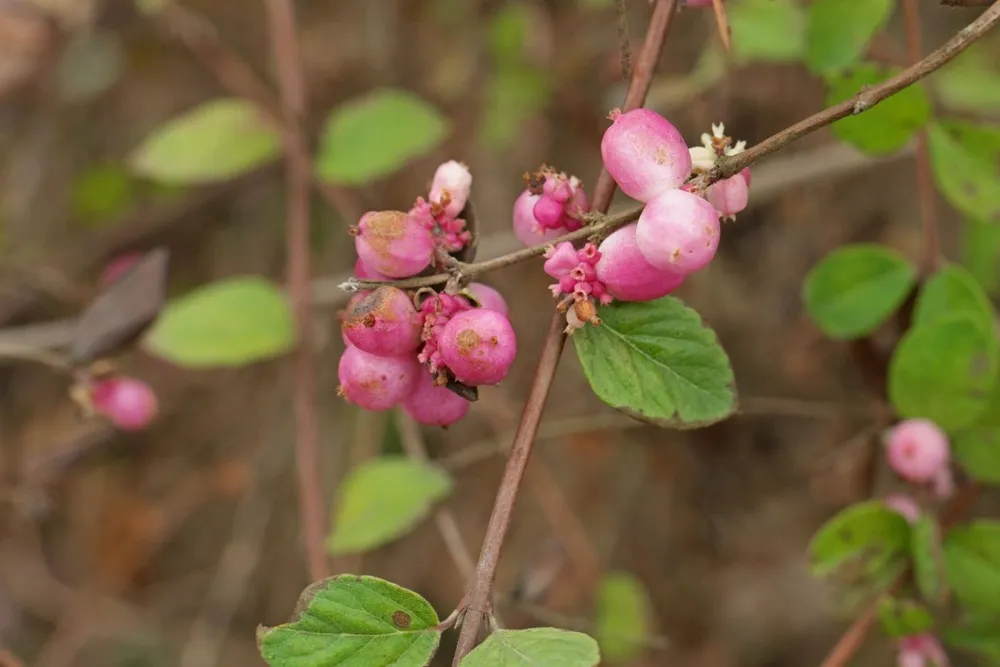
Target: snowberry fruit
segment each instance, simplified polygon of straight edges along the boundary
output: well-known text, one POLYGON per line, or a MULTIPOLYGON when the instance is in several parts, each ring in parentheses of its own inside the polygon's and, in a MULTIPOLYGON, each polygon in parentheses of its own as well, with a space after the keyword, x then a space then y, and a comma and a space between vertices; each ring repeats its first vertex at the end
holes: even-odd
POLYGON ((555 228, 551 229, 543 228, 535 216, 534 210, 542 195, 533 194, 530 190, 525 190, 515 201, 513 209, 513 232, 520 242, 527 246, 537 245, 556 238, 563 234, 565 229, 555 228))
POLYGON ((360 258, 355 261, 354 273, 357 278, 362 280, 377 281, 391 281, 391 278, 368 268, 360 258))
POLYGON ((480 303, 483 308, 495 311, 506 317, 508 316, 508 307, 503 297, 498 290, 482 283, 472 283, 467 287, 472 294, 480 303))
POLYGON ((746 169, 747 177, 741 173, 713 184, 707 189, 706 196, 707 200, 719 213, 723 217, 732 217, 746 208, 749 196, 749 173, 746 169))
POLYGON ((901 477, 912 482, 923 483, 933 481, 948 464, 950 456, 948 439, 941 429, 929 419, 910 419, 898 423, 889 434, 886 442, 887 458, 892 469, 901 477))
POLYGON ((411 393, 402 402, 403 409, 409 416, 419 423, 426 425, 447 427, 456 423, 466 416, 471 404, 462 397, 443 386, 438 386, 433 375, 427 372, 421 372, 411 393))
POLYGON ((445 214, 453 218, 458 216, 464 208, 468 200, 473 178, 467 166, 457 161, 452 160, 441 164, 437 169, 434 176, 429 194, 429 199, 432 204, 443 206, 445 214))
POLYGON ((158 412, 158 399, 149 385, 137 379, 126 377, 113 377, 96 382, 91 390, 91 402, 94 410, 107 418, 120 429, 126 431, 134 431, 142 429, 150 423, 158 412))
POLYGON ((601 150, 604 166, 623 192, 634 199, 646 203, 665 191, 678 188, 688 179, 692 168, 692 160, 687 146, 679 131, 668 121, 660 115, 648 109, 641 108, 625 113, 615 110, 610 116, 614 123, 606 130, 601 143, 601 150))
POLYGON ((636 238, 637 223, 632 223, 615 231, 604 240, 599 248, 601 256, 595 267, 597 279, 602 282, 613 297, 625 301, 648 301, 668 295, 679 287, 684 281, 683 274, 658 269, 650 264, 641 253, 636 238))
POLYGON ((668 190, 648 203, 637 222, 636 237, 640 252, 651 265, 661 270, 668 270, 684 274, 690 274, 702 268, 714 258, 720 238, 720 224, 719 213, 706 200, 692 193, 681 190, 668 190))
POLYGON ((373 411, 380 411, 390 409, 402 401, 412 390, 422 370, 414 355, 394 356, 379 356, 367 353, 354 346, 348 346, 339 360, 338 373, 340 384, 338 393, 352 403, 362 408, 373 411))
POLYGON ((453 316, 444 327, 439 338, 440 353, 444 363, 452 372, 457 380, 468 385, 498 384, 505 377, 516 356, 516 335, 511 325, 503 314, 487 309, 474 309, 461 312, 453 316))
POLYGON ((368 353, 383 356, 394 356, 414 351, 420 344, 422 324, 421 319, 409 296, 401 289, 390 286, 383 286, 351 304, 345 312, 343 327, 345 337, 358 348, 368 353))
POLYGON ((391 278, 405 278, 418 274, 430 265, 434 254, 434 242, 429 230, 412 217, 401 211, 377 211, 367 213, 361 218, 357 227, 351 231, 355 236, 355 246, 358 256, 367 270, 380 273, 391 278))

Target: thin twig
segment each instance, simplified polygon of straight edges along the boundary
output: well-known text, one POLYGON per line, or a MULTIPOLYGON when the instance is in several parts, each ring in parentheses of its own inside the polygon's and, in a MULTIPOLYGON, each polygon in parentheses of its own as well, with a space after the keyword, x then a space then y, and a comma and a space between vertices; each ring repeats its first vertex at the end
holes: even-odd
POLYGON ((287 217, 286 223, 288 262, 288 279, 298 332, 297 348, 294 353, 295 375, 294 398, 299 501, 311 579, 317 581, 327 576, 328 569, 324 547, 324 504, 320 473, 320 463, 316 409, 316 379, 312 348, 312 331, 310 297, 310 192, 311 164, 305 139, 298 130, 305 107, 305 91, 292 0, 266 0, 273 55, 278 75, 284 116, 283 135, 288 172, 287 217))
POLYGON ((731 39, 731 31, 729 26, 725 7, 722 0, 713 0, 713 11, 720 39, 726 52, 730 54, 732 50, 731 39))
MULTIPOLYGON (((474 580, 467 596, 467 611, 457 644, 453 665, 457 666, 476 644, 486 615, 489 611, 493 585, 499 560, 520 485, 528 461, 544 407, 565 341, 563 318, 557 311, 553 316, 540 359, 518 427, 487 529, 474 580)), ((644 43, 635 64, 624 106, 625 111, 641 106, 648 91, 656 65, 659 60, 668 29, 676 9, 676 0, 659 0, 654 9, 644 43)), ((615 188, 614 182, 603 169, 594 193, 593 210, 604 213, 608 210, 615 188)))
POLYGON ((620 58, 622 78, 624 82, 629 82, 631 77, 632 64, 632 56, 627 17, 628 7, 627 0, 616 0, 617 27, 619 43, 620 58))
POLYGON ((983 7, 988 6, 994 2, 994 0, 941 0, 941 5, 952 7, 983 7))

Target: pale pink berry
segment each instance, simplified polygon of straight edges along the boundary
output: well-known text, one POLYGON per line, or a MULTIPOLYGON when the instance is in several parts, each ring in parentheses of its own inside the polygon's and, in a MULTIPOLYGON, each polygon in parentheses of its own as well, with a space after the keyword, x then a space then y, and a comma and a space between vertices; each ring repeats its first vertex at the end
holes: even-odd
POLYGON ((116 282, 132 269, 144 256, 142 252, 130 252, 117 257, 110 262, 98 278, 98 287, 105 288, 116 282))
POLYGON ((932 635, 925 633, 904 637, 899 640, 897 662, 898 667, 949 667, 950 661, 938 639, 932 635))
POLYGON ((595 267, 597 279, 603 283, 612 297, 625 301, 648 301, 666 296, 678 288, 684 282, 684 275, 658 269, 649 264, 640 252, 636 239, 636 223, 632 223, 615 231, 604 240, 599 249, 601 256, 595 267))
POLYGON ((469 411, 470 403, 459 395, 443 386, 438 386, 433 375, 427 372, 421 372, 413 390, 402 402, 402 406, 406 413, 419 423, 426 425, 447 427, 460 421, 469 411))
POLYGON ((692 167, 691 156, 681 134, 670 122, 655 112, 643 107, 626 113, 613 111, 610 117, 614 123, 606 130, 601 143, 601 151, 604 165, 623 193, 641 202, 648 203, 656 196, 668 190, 679 188, 689 177, 692 167))
MULTIPOLYGON (((749 196, 749 177, 741 173, 713 184, 707 189, 706 197, 709 202, 722 217, 732 217, 746 208, 749 196)), ((748 170, 744 171, 749 174, 748 170)))
POLYGON ((751 175, 750 170, 748 167, 741 170, 740 174, 744 179, 748 188, 751 183, 751 175))
POLYGON ((500 313, 486 309, 474 309, 460 312, 453 316, 444 327, 439 338, 440 353, 443 361, 458 381, 473 386, 499 383, 505 377, 515 358, 517 346, 515 333, 507 318, 500 313))
POLYGON ((91 391, 91 399, 94 410, 107 418, 120 429, 126 431, 135 431, 144 428, 151 422, 158 412, 158 399, 150 386, 139 380, 128 377, 113 377, 96 382, 91 391))
POLYGON ((360 258, 355 261, 354 273, 357 278, 362 280, 377 281, 391 281, 391 278, 368 268, 360 258))
POLYGON ((924 419, 910 419, 898 423, 888 436, 886 445, 888 462, 892 468, 899 476, 912 482, 923 483, 932 481, 949 462, 949 445, 947 437, 934 422, 924 419))
POLYGON ((352 303, 345 312, 343 327, 345 337, 361 350, 371 354, 382 356, 393 356, 415 351, 420 344, 422 324, 421 319, 410 297, 401 289, 390 286, 381 286, 363 298, 352 303))
POLYGON ((481 307, 498 312, 506 318, 508 315, 508 307, 504 298, 499 291, 489 286, 482 283, 473 283, 468 286, 469 291, 479 300, 481 307))
POLYGON ((640 252, 650 264, 661 270, 667 270, 687 275, 701 269, 714 258, 720 238, 720 218, 714 207, 704 199, 692 193, 677 189, 666 191, 648 203, 637 222, 636 237, 640 252))
POLYGON ((348 346, 339 360, 338 373, 340 384, 338 393, 351 403, 368 410, 377 411, 390 409, 402 401, 412 390, 422 370, 414 355, 386 357, 369 354, 353 346, 348 346))
POLYGON ((452 160, 441 164, 437 169, 434 176, 429 194, 430 203, 443 207, 445 214, 451 217, 456 217, 464 209, 469 197, 473 178, 467 166, 460 162, 452 160))
POLYGON ((885 505, 905 518, 911 523, 915 523, 920 517, 921 511, 918 505, 914 499, 908 495, 899 493, 895 493, 885 497, 883 501, 885 505))
POLYGON ((414 218, 401 211, 377 211, 366 213, 352 231, 355 235, 355 246, 357 254, 367 270, 380 273, 391 278, 405 278, 418 274, 430 265, 434 252, 434 244, 430 231, 414 218))
POLYGON ((562 235, 566 230, 558 228, 551 229, 543 228, 534 215, 534 209, 537 202, 541 199, 541 195, 534 194, 529 190, 525 190, 515 201, 513 209, 513 232, 520 242, 527 246, 539 245, 562 235))

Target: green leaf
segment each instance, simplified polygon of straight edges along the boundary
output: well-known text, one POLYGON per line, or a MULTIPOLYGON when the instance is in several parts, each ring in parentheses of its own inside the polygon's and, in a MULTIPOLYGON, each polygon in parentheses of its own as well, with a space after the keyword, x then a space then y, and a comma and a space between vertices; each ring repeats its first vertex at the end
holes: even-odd
POLYGON ((805 54, 805 15, 800 5, 792 0, 738 0, 727 7, 728 18, 732 33, 732 46, 735 56, 742 61, 760 60, 781 62, 799 60, 805 54))
POLYGON ((903 418, 927 418, 937 423, 942 429, 951 432, 972 424, 982 413, 989 402, 990 393, 996 382, 1000 347, 993 331, 985 331, 977 318, 966 314, 957 314, 913 327, 902 337, 889 363, 888 392, 890 400, 898 415, 903 418))
MULTIPOLYGON (((931 103, 920 84, 907 87, 861 114, 844 118, 835 122, 831 128, 837 137, 864 152, 874 155, 889 154, 903 148, 919 130, 927 124, 931 111, 931 103)), ((833 74, 827 78, 828 89, 826 103, 830 107, 851 98, 868 86, 874 86, 897 73, 898 69, 885 67, 871 63, 860 63, 846 71, 833 74)))
POLYGON ((972 45, 952 61, 930 76, 930 82, 937 96, 945 106, 955 110, 976 113, 988 113, 1000 110, 1000 69, 997 65, 996 46, 981 42, 972 45))
POLYGON ((811 270, 803 285, 803 297, 807 311, 826 335, 838 339, 859 338, 872 332, 890 317, 902 304, 916 281, 916 267, 898 252, 878 244, 857 244, 842 247, 830 253, 811 270))
POLYGON ((413 460, 398 456, 384 456, 366 462, 351 472, 341 487, 341 496, 331 535, 326 545, 332 555, 369 550, 386 544, 406 533, 427 516, 434 504, 448 495, 452 488, 452 481, 446 472, 431 463, 413 460))
POLYGON ((838 571, 855 569, 860 566, 860 574, 865 578, 878 579, 879 575, 892 568, 906 557, 910 544, 910 528, 907 520, 880 501, 875 500, 853 505, 843 510, 824 524, 812 539, 809 548, 811 565, 814 575, 822 577, 837 575, 838 571))
POLYGON ((913 321, 915 325, 927 324, 954 315, 966 314, 976 319, 986 331, 992 331, 994 327, 995 313, 989 298, 972 274, 960 265, 948 264, 936 272, 922 287, 914 308, 913 321))
POLYGON ((996 294, 1000 289, 1000 225, 970 219, 963 224, 962 245, 962 263, 971 273, 985 290, 992 294, 996 294))
POLYGON ((961 212, 975 219, 992 222, 1000 222, 1000 127, 980 125, 956 121, 930 123, 928 137, 929 151, 935 180, 946 198, 961 212))
POLYGON ((920 517, 912 527, 911 536, 911 554, 915 580, 919 591, 925 600, 932 603, 941 603, 944 589, 944 577, 940 531, 940 527, 934 517, 926 514, 920 517))
POLYGON ((533 17, 531 9, 527 5, 520 3, 509 3, 498 8, 489 20, 488 42, 490 54, 496 63, 520 63, 525 60, 524 49, 531 27, 533 17))
POLYGON ((595 667, 601 660, 597 642, 585 634, 552 628, 534 628, 523 630, 496 630, 480 645, 468 654, 461 662, 461 667, 551 667, 557 665, 561 667, 595 667))
POLYGON ((986 615, 972 615, 959 625, 953 626, 944 630, 941 638, 950 646, 966 651, 978 654, 990 661, 990 665, 1000 664, 1000 617, 994 617, 986 615))
POLYGON ((873 36, 887 24, 894 10, 895 0, 816 0, 807 6, 806 61, 810 69, 818 74, 847 67, 862 55, 873 36))
POLYGON ((265 124, 254 106, 248 101, 235 98, 220 98, 205 103, 163 124, 133 152, 129 160, 132 170, 136 173, 156 181, 172 184, 200 184, 227 180, 266 164, 279 156, 280 138, 277 132, 265 124))
POLYGON ((602 325, 582 327, 573 336, 576 351, 592 389, 599 398, 608 404, 644 421, 671 427, 694 427, 714 423, 726 418, 735 410, 736 400, 733 373, 727 356, 713 331, 704 325, 699 314, 672 296, 644 303, 617 303, 601 308, 602 325))
POLYGON ((952 441, 952 448, 956 459, 970 476, 979 481, 989 484, 1000 485, 1000 428, 992 426, 987 428, 973 428, 958 434, 952 441))
POLYGON ((213 282, 169 302, 143 341, 148 352, 183 367, 200 368, 241 366, 285 353, 294 345, 296 338, 292 315, 284 293, 267 280, 254 276, 245 276, 213 282))
POLYGON ((878 602, 878 617, 884 632, 891 637, 903 637, 925 632, 934 626, 934 619, 931 613, 922 605, 912 600, 903 600, 888 596, 882 596, 878 602))
POLYGON ((109 221, 113 221, 127 211, 132 205, 136 196, 136 182, 124 167, 116 164, 98 164, 85 169, 74 182, 71 193, 73 214, 88 228, 97 228, 109 221))
POLYGON ((649 618, 651 605, 641 581, 628 572, 617 571, 608 573, 602 580, 597 596, 597 609, 595 633, 604 658, 613 662, 626 662, 641 654, 643 642, 649 634, 650 624, 649 618))
POLYGON ((1000 612, 1000 522, 980 520, 950 529, 944 543, 944 562, 948 583, 956 598, 972 610, 994 613, 1000 612))
POLYGON ((271 628, 259 627, 257 633, 258 644, 262 657, 272 667, 424 667, 437 650, 440 639, 439 619, 431 605, 420 595, 384 580, 369 576, 341 575, 320 581, 308 587, 299 599, 293 621, 271 628))
POLYGON ((350 101, 335 109, 326 120, 321 139, 316 168, 324 181, 346 185, 359 185, 385 177, 400 169, 410 161, 428 153, 441 143, 450 132, 449 124, 439 111, 415 94, 402 89, 382 88, 350 101))

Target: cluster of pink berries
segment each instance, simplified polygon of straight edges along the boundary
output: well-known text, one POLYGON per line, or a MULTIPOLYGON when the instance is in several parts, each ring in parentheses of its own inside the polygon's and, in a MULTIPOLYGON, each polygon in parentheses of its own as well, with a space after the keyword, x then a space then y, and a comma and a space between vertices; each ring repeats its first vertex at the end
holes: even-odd
MULTIPOLYGON (((648 301, 666 296, 678 288, 686 277, 705 267, 716 256, 722 219, 733 219, 748 203, 750 176, 749 169, 713 184, 702 193, 691 179, 711 171, 719 157, 738 154, 745 149, 745 142, 733 142, 721 124, 712 126, 712 134, 702 134, 702 145, 688 148, 680 132, 664 117, 646 108, 623 113, 615 109, 610 116, 613 122, 602 137, 601 150, 605 168, 625 194, 646 205, 638 221, 614 231, 597 247, 589 243, 578 251, 567 241, 547 249, 545 271, 559 282, 550 286, 561 310, 567 313, 567 334, 589 322, 599 325, 598 308, 615 300, 648 301)), ((547 167, 526 176, 528 188, 517 198, 512 215, 515 234, 525 245, 536 245, 582 226, 588 203, 578 180, 547 167)))
MULTIPOLYGON (((456 295, 425 288, 412 293, 389 284, 353 295, 342 315, 342 334, 346 347, 338 365, 339 394, 353 404, 371 411, 387 410, 398 405, 418 423, 448 427, 464 418, 477 386, 499 384, 507 374, 516 356, 516 336, 508 318, 507 304, 497 290, 475 282, 456 295)), ((410 212, 382 211, 366 213, 353 231, 358 259, 355 265, 356 277, 368 280, 386 280, 412 277, 433 266, 441 267, 446 256, 463 248, 470 239, 461 215, 470 194, 472 177, 465 165, 452 161, 437 168, 427 201, 420 197, 410 212)))

